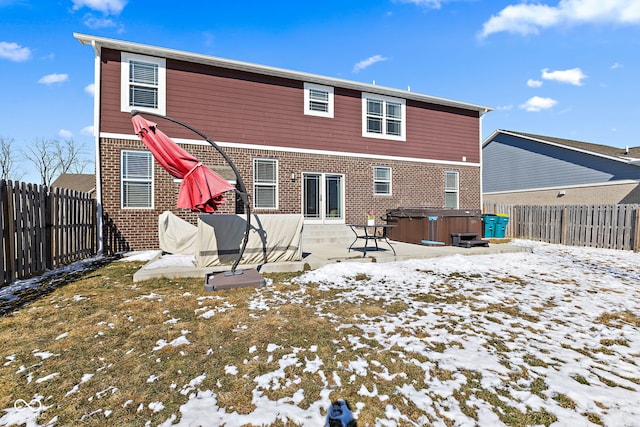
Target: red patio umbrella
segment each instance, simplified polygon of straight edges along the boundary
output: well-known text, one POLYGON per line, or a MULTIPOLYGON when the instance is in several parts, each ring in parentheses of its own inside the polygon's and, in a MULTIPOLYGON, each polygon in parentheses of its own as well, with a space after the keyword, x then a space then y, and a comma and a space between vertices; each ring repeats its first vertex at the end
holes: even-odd
POLYGON ((147 120, 136 114, 132 119, 135 132, 150 151, 158 163, 171 175, 182 180, 178 194, 177 207, 190 209, 193 211, 209 213, 215 212, 225 200, 222 195, 224 192, 235 189, 231 184, 203 164, 195 157, 180 147, 169 137, 157 128, 157 124, 147 120))

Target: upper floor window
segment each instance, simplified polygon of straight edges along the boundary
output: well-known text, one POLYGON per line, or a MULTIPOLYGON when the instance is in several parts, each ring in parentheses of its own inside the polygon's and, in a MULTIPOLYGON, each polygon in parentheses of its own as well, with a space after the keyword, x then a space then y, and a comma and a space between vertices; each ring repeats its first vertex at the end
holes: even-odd
POLYGON ((391 167, 374 166, 374 195, 391 195, 391 167))
POLYGON ((277 204, 278 181, 277 179, 277 160, 273 159, 260 159, 256 158, 254 161, 253 185, 254 189, 254 208, 271 209, 277 209, 277 204))
POLYGON ((304 103, 305 101, 304 112, 305 115, 312 115, 333 118, 334 114, 334 87, 324 86, 308 83, 304 83, 304 103))
POLYGON ((133 151, 123 150, 121 153, 121 204, 122 208, 153 208, 153 202, 152 193, 153 187, 153 159, 151 153, 147 151, 133 151))
POLYGON ((402 141, 406 141, 406 101, 403 99, 387 97, 386 96, 362 93, 362 133, 363 137, 368 137, 397 140, 402 141))
POLYGON ((458 209, 459 203, 459 173, 455 171, 445 171, 445 208, 449 208, 458 209))
POLYGON ((166 110, 166 60, 162 58, 158 58, 122 52, 121 57, 121 110, 127 112, 135 109, 143 111, 149 111, 164 115, 166 110))

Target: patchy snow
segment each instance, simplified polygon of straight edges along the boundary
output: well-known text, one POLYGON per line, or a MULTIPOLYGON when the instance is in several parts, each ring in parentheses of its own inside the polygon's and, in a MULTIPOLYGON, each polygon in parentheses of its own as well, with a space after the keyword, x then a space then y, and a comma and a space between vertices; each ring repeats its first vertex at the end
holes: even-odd
POLYGON ((145 270, 151 270, 160 268, 173 267, 195 267, 196 265, 195 257, 191 255, 167 254, 158 259, 157 259, 150 263, 145 266, 145 270))
POLYGON ((163 339, 156 341, 156 345, 153 349, 153 351, 157 351, 160 350, 165 347, 168 346, 176 347, 182 345, 187 345, 191 344, 189 340, 183 335, 181 335, 181 336, 169 342, 163 339))
POLYGON ((93 257, 71 263, 71 264, 47 271, 40 276, 22 280, 17 280, 6 286, 0 287, 0 303, 5 304, 20 300, 20 295, 32 289, 39 288, 48 289, 55 288, 58 282, 57 278, 63 275, 81 272, 94 266, 98 265, 106 259, 102 257, 93 257))
MULTIPOLYGON (((593 425, 585 414, 593 414, 606 426, 640 426, 640 328, 621 319, 615 314, 640 313, 640 254, 626 251, 570 247, 523 241, 513 243, 534 247, 532 252, 474 256, 454 256, 389 263, 337 263, 307 272, 295 280, 301 287, 312 286, 355 304, 372 299, 405 308, 386 315, 362 316, 336 326, 341 347, 364 348, 374 343, 379 352, 393 351, 396 359, 424 372, 424 385, 409 380, 404 372, 394 372, 374 358, 357 357, 338 366, 342 373, 328 369, 311 337, 308 348, 293 348, 274 343, 266 343, 268 356, 279 368, 253 377, 252 411, 243 415, 218 405, 216 390, 203 388, 206 372, 185 384, 176 378, 173 388, 183 396, 184 402, 176 413, 169 413, 163 402, 126 402, 124 406, 136 405, 142 425, 149 410, 167 416, 162 426, 197 426, 205 419, 209 425, 265 425, 288 422, 306 426, 324 425, 324 414, 329 406, 331 391, 347 382, 366 380, 356 392, 368 401, 373 398, 382 410, 375 426, 422 425, 503 425, 493 405, 474 394, 463 403, 475 413, 476 418, 469 417, 458 399, 470 373, 476 373, 478 386, 500 397, 505 404, 520 410, 546 411, 558 418, 556 425, 593 425), (310 401, 301 388, 296 389, 296 377, 287 374, 293 369, 318 376, 321 393, 310 401), (418 421, 390 403, 390 396, 382 392, 385 382, 403 383, 394 389, 420 413, 418 421), (279 400, 270 400, 268 390, 295 390, 279 400), (531 392, 531 382, 541 378, 547 388, 537 394, 531 392), (565 408, 555 398, 564 395, 576 405, 573 409, 565 408), (434 370, 449 370, 452 376, 445 380, 433 375, 434 370), (353 327, 362 331, 362 337, 347 334, 353 327), (601 315, 615 315, 608 321, 598 321, 601 315)), ((259 312, 287 301, 299 301, 300 295, 262 289, 257 289, 246 305, 259 312)), ((0 426, 15 424, 36 425, 36 415, 48 409, 43 406, 36 411, 7 408, 0 420, 0 426)), ((190 344, 185 330, 173 341, 159 339, 153 349, 190 344)), ((329 301, 315 306, 318 316, 333 317, 333 307, 329 301)), ((350 403, 356 417, 369 408, 355 397, 350 403)), ((201 307, 203 323, 216 315, 210 307, 201 307)), ((95 394, 98 399, 118 391, 114 386, 95 394)), ((226 375, 238 375, 237 366, 224 366, 226 375)), ((39 358, 58 356, 37 350, 39 358)), ((254 345, 247 349, 247 356, 258 351, 254 345)), ((92 378, 85 378, 68 393, 76 392, 80 384, 92 378)), ((13 356, 5 354, 6 364, 13 363, 13 356)), ((161 296, 152 294, 141 298, 157 299, 161 296)), ((154 382, 157 377, 153 374, 147 382, 154 382)), ((105 408, 103 417, 112 412, 105 408)), ((176 323, 173 318, 164 323, 176 323)))
POLYGON ((147 262, 160 257, 163 253, 159 250, 149 250, 147 251, 135 251, 126 253, 120 260, 127 262, 147 262))

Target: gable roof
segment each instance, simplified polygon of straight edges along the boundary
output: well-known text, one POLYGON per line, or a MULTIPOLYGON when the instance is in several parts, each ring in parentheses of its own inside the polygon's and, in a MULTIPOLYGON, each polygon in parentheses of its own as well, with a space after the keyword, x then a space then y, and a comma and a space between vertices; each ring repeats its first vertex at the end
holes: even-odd
POLYGON ((498 129, 489 137, 483 142, 483 147, 500 133, 517 137, 528 139, 536 142, 540 142, 590 154, 609 158, 633 164, 640 164, 640 146, 634 147, 627 147, 623 148, 567 139, 514 131, 498 129))
POLYGON ((51 185, 51 187, 55 187, 64 188, 86 193, 90 193, 95 192, 96 184, 96 176, 93 174, 76 174, 66 173, 60 175, 51 185))
POLYGON ((489 107, 441 98, 413 92, 386 87, 318 75, 256 64, 200 54, 141 44, 77 33, 72 34, 81 44, 89 44, 98 52, 101 47, 117 50, 207 65, 265 75, 342 88, 407 99, 439 105, 475 111, 481 115, 494 110, 489 107))

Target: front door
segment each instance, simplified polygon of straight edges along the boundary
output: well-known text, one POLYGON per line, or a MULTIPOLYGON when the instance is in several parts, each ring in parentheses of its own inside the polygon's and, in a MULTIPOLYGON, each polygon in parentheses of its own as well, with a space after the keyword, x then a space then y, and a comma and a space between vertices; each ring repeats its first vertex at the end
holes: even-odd
POLYGON ((323 173, 303 173, 303 213, 306 223, 344 223, 344 180, 343 175, 323 173))

